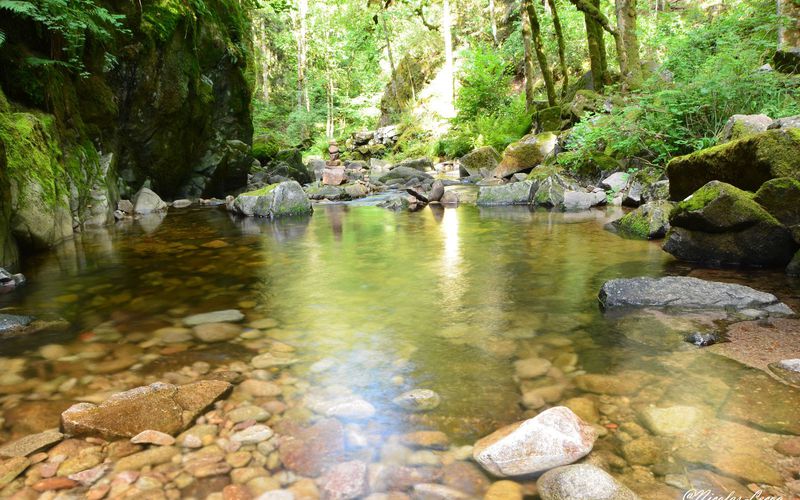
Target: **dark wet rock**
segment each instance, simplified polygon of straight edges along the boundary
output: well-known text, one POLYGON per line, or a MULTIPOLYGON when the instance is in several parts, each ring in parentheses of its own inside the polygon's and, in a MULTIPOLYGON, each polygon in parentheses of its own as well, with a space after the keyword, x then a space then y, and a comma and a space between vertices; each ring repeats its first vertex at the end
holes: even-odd
POLYGON ((728 142, 728 141, 741 139, 767 130, 773 122, 772 118, 764 114, 752 115, 747 115, 737 114, 728 119, 720 135, 720 143, 728 142))
POLYGON ((570 464, 585 456, 591 451, 597 435, 595 430, 566 407, 555 407, 541 413, 534 418, 505 427, 475 443, 473 457, 484 469, 497 476, 515 476, 531 474, 545 471, 557 466, 570 464))
POLYGON ((107 437, 132 437, 146 430, 154 430, 173 435, 190 426, 198 416, 216 401, 227 394, 232 388, 230 383, 219 381, 201 381, 181 386, 162 383, 156 383, 116 394, 98 406, 90 403, 80 403, 72 406, 61 415, 61 424, 63 432, 73 435, 93 435, 107 437))
POLYGON ((800 390, 777 381, 762 372, 752 371, 739 379, 734 385, 720 411, 721 417, 746 424, 769 432, 800 435, 800 421, 797 417, 797 410, 800 406, 800 390))
POLYGON ((26 283, 26 277, 22 274, 13 274, 9 272, 4 268, 0 268, 0 294, 7 293, 12 291, 26 283))
POLYGON ((516 173, 529 171, 540 164, 550 155, 554 152, 557 144, 557 135, 551 132, 545 132, 540 134, 531 134, 527 135, 518 141, 509 145, 503 153, 503 157, 499 164, 495 169, 493 175, 497 178, 502 178, 509 177, 516 173))
POLYGON ((800 359, 786 359, 769 365, 769 369, 778 376, 787 382, 791 384, 800 386, 800 359))
POLYGON ((674 207, 674 203, 666 201, 657 201, 647 203, 632 211, 612 223, 615 229, 622 235, 633 238, 646 239, 659 239, 664 237, 667 233, 670 227, 669 220, 670 213, 674 207))
POLYGON ((246 216, 276 218, 284 216, 301 215, 310 215, 313 211, 311 204, 300 184, 295 181, 289 181, 265 187, 259 190, 241 194, 234 200, 231 210, 235 213, 246 216))
POLYGON ((773 216, 753 200, 752 195, 731 185, 713 180, 697 191, 688 199, 678 204, 672 212, 670 218, 671 228, 663 248, 682 260, 720 265, 786 266, 798 247, 789 231, 773 216))
POLYGON ((282 435, 279 446, 280 459, 286 468, 303 476, 318 477, 329 465, 339 462, 344 452, 345 441, 343 425, 337 420, 331 418, 318 421, 310 427, 304 428, 296 426, 289 429, 279 429, 282 435))
POLYGON ((35 318, 31 316, 7 314, 0 314, 0 335, 5 335, 23 330, 34 322, 35 318))
POLYGON ((734 310, 755 309, 777 314, 792 314, 792 311, 772 294, 758 291, 743 285, 708 281, 690 277, 649 278, 645 277, 613 280, 606 282, 601 289, 599 296, 601 306, 606 310, 629 307, 639 308, 643 307, 706 310, 734 310))
POLYGON ((418 201, 424 204, 430 203, 428 197, 418 189, 409 187, 410 188, 406 188, 406 192, 413 197, 418 201))
POLYGON ((699 347, 704 347, 712 345, 718 342, 717 334, 712 333, 694 332, 686 336, 685 341, 699 347))
POLYGON ((461 177, 467 177, 471 176, 488 177, 493 173, 501 158, 498 152, 492 146, 487 146, 476 149, 464 156, 459 160, 461 177))
POLYGON ((790 262, 787 266, 786 270, 786 274, 790 276, 800 276, 800 249, 798 251, 790 262))
POLYGON ((590 498, 594 500, 634 500, 638 499, 637 495, 626 486, 619 482, 606 472, 595 465, 585 464, 578 464, 555 468, 543 474, 537 481, 538 492, 542 500, 582 500, 590 498))
POLYGON ((59 431, 52 430, 26 436, 0 447, 0 457, 8 458, 15 457, 23 457, 28 456, 36 452, 46 449, 62 440, 64 436, 59 431))
POLYGON ((134 213, 144 215, 165 210, 168 208, 167 204, 154 192, 147 188, 141 188, 134 196, 132 201, 134 213))
POLYGON ((765 182, 773 178, 784 177, 800 178, 800 155, 796 154, 800 148, 800 129, 770 130, 674 159, 668 164, 667 172, 670 182, 670 198, 679 202, 709 182, 715 180, 730 184, 744 190, 755 192, 765 182))
POLYGON ((440 202, 444 194, 445 190, 444 183, 440 180, 435 180, 432 185, 431 189, 427 195, 429 202, 440 202))
POLYGON ((535 183, 530 180, 502 185, 492 186, 481 186, 479 192, 477 202, 477 206, 527 205, 530 204, 532 199, 535 183))

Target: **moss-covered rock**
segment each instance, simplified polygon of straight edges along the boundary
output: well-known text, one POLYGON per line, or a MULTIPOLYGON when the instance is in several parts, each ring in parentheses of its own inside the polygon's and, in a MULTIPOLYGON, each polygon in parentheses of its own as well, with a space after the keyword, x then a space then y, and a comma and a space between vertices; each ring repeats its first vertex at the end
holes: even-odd
POLYGON ((663 238, 666 234, 670 227, 669 218, 671 212, 675 205, 674 203, 666 201, 655 201, 643 205, 625 215, 612 223, 618 232, 625 237, 650 240, 663 238))
POLYGON ((681 157, 673 159, 668 165, 667 172, 670 183, 670 197, 679 202, 710 181, 718 180, 748 191, 755 191, 765 182, 776 177, 789 177, 800 179, 800 129, 781 129, 767 131, 681 157))
POLYGON ((299 183, 295 181, 289 181, 270 185, 257 190, 238 195, 229 208, 235 213, 246 216, 276 218, 297 215, 311 215, 313 209, 309 200, 299 183))
POLYGON ((537 112, 536 116, 537 130, 540 132, 559 132, 562 128, 563 124, 562 115, 562 107, 560 106, 554 106, 543 109, 537 112))
POLYGON ((281 143, 273 137, 269 135, 260 135, 253 138, 252 156, 260 162, 262 166, 266 166, 275 159, 276 156, 281 149, 281 143))
POLYGON ((487 177, 495 170, 501 158, 498 152, 492 146, 486 146, 474 150, 459 159, 460 172, 462 177, 473 176, 482 176, 487 177))
POLYGON ((516 182, 503 185, 491 186, 480 186, 477 201, 478 206, 530 205, 535 185, 533 181, 526 180, 521 182, 516 182))
POLYGON ((524 137, 517 142, 510 144, 503 153, 503 157, 500 163, 496 168, 493 175, 498 178, 504 178, 520 172, 527 172, 539 165, 550 155, 554 152, 558 141, 557 135, 551 132, 545 132, 540 134, 530 134, 524 137))
POLYGON ((800 225, 800 181, 793 178, 777 178, 764 183, 755 194, 754 201, 763 207, 780 222, 790 228, 800 225))
POLYGON ((682 260, 718 265, 785 266, 798 248, 788 230, 773 216, 753 200, 753 195, 731 185, 714 180, 701 188, 688 199, 678 204, 672 212, 670 218, 671 229, 668 234, 664 249, 682 260))

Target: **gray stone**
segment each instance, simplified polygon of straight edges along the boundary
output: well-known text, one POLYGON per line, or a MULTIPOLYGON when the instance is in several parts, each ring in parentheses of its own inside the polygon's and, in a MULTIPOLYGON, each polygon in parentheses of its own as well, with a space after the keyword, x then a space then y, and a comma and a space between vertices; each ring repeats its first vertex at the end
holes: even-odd
POLYGON ((505 427, 475 443, 472 457, 485 469, 494 475, 503 477, 524 475, 538 473, 563 465, 571 464, 590 453, 597 435, 593 427, 582 420, 568 408, 562 406, 549 409, 528 420, 505 427))
POLYGON ((313 173, 316 182, 322 181, 323 173, 326 166, 325 160, 319 159, 310 159, 307 165, 307 171, 313 173))
POLYGON ((188 207, 192 205, 192 201, 187 199, 178 199, 173 202, 172 205, 175 208, 184 208, 188 207))
POLYGON ((34 317, 24 315, 0 314, 0 335, 19 331, 30 325, 35 319, 34 317))
POLYGON ((538 182, 533 197, 533 204, 539 206, 551 208, 559 207, 563 206, 566 191, 577 191, 581 188, 574 181, 558 174, 552 174, 538 182))
POLYGON ((392 168, 389 172, 383 175, 379 178, 379 182, 386 183, 391 180, 400 179, 404 181, 408 181, 412 179, 419 181, 430 179, 432 179, 432 176, 422 171, 401 164, 392 168))
POLYGON ((134 214, 148 214, 165 210, 168 208, 167 204, 154 192, 152 190, 143 187, 140 191, 135 194, 132 201, 134 214))
POLYGON ((699 421, 701 417, 700 413, 696 408, 689 406, 673 406, 665 408, 650 407, 643 410, 640 416, 643 424, 653 433, 660 436, 671 436, 684 435, 693 429, 699 421))
POLYGON ((198 314, 186 317, 183 319, 183 323, 188 326, 195 326, 203 324, 213 323, 239 322, 245 319, 245 316, 239 310, 231 309, 198 314))
POLYGON ((434 391, 427 389, 416 389, 407 392, 393 399, 393 403, 398 406, 407 410, 414 411, 428 411, 437 408, 441 401, 439 394, 434 391))
POLYGON ((607 200, 605 192, 597 192, 589 193, 581 191, 567 191, 564 193, 563 206, 564 210, 571 211, 576 211, 587 210, 595 206, 605 204, 607 200))
POLYGON ((800 115, 796 115, 794 116, 786 117, 773 120, 768 129, 779 129, 800 128, 800 115))
POLYGON ((800 385, 800 359, 789 359, 770 364, 769 367, 771 371, 789 383, 796 385, 800 385))
POLYGON ((392 170, 399 168, 410 168, 422 172, 429 171, 433 170, 433 163, 431 159, 422 157, 424 158, 408 159, 404 160, 395 166, 392 170))
POLYGON ((627 307, 647 307, 704 310, 732 310, 757 309, 779 314, 792 314, 792 311, 772 294, 758 291, 743 285, 708 281, 690 277, 673 277, 655 278, 646 277, 610 280, 602 286, 599 296, 600 303, 605 310, 627 307))
POLYGON ((494 186, 481 186, 478 196, 477 205, 482 206, 523 205, 528 205, 531 201, 535 184, 530 180, 502 185, 494 186))
POLYGON ((726 123, 720 135, 720 143, 726 142, 743 138, 747 136, 766 131, 773 124, 773 120, 768 116, 763 114, 753 115, 746 115, 738 114, 732 116, 726 123))
POLYGON ((119 211, 123 212, 126 214, 133 214, 134 212, 134 208, 133 204, 130 200, 126 200, 122 199, 124 200, 119 200, 118 203, 117 207, 119 211))
POLYGON ((605 189, 610 190, 614 192, 619 192, 623 190, 628 184, 630 178, 630 174, 623 172, 617 172, 607 177, 601 182, 600 186, 605 189))
POLYGON ((580 464, 555 468, 543 474, 537 481, 537 489, 542 500, 637 500, 636 494, 609 474, 595 465, 587 464, 580 464))
POLYGON ((257 444, 267 440, 273 436, 274 432, 268 426, 261 424, 256 424, 233 434, 230 438, 233 442, 239 443, 243 445, 252 444, 257 444))

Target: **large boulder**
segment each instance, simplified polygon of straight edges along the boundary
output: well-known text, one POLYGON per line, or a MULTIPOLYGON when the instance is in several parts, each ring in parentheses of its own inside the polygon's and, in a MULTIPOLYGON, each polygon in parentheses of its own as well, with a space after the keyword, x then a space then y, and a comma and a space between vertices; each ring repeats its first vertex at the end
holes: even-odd
POLYGON ((562 406, 549 409, 528 420, 507 426, 476 442, 473 451, 473 458, 487 471, 497 476, 517 476, 538 473, 563 465, 571 464, 590 453, 597 435, 593 427, 582 420, 568 408, 562 406))
POLYGON ((460 168, 461 177, 476 176, 488 177, 494 172, 501 158, 498 152, 492 146, 486 146, 475 150, 460 158, 459 162, 460 168))
POLYGON ((656 201, 647 203, 632 211, 612 223, 618 232, 624 236, 632 238, 645 239, 659 239, 665 236, 670 227, 669 222, 669 216, 675 204, 668 201, 656 201))
POLYGON ((395 179, 400 179, 404 181, 408 181, 412 179, 419 181, 430 179, 432 179, 432 176, 419 170, 406 166, 399 165, 394 167, 390 171, 379 178, 379 181, 383 183, 395 179))
POLYGON ((165 210, 168 208, 167 204, 154 192, 147 188, 143 187, 135 194, 132 201, 135 213, 144 215, 165 210))
POLYGON ((555 151, 557 144, 557 135, 551 132, 545 132, 540 134, 530 134, 524 137, 517 142, 510 144, 503 153, 503 157, 500 163, 494 171, 494 177, 501 178, 509 177, 516 173, 529 171, 540 164, 550 155, 555 151))
POLYGON ((772 125, 773 121, 769 116, 763 114, 753 115, 744 115, 738 114, 731 117, 726 123, 720 135, 720 141, 723 142, 740 139, 759 133, 764 132, 772 125))
POLYGON ((619 482, 606 472, 595 465, 587 464, 579 464, 555 468, 543 474, 537 481, 537 487, 539 495, 542 500, 582 500, 586 499, 599 500, 638 500, 637 495, 625 485, 619 482))
POLYGON ((777 178, 764 183, 756 193, 753 199, 792 232, 796 242, 800 245, 800 181, 792 178, 777 178))
POLYGON ((580 191, 565 191, 564 196, 562 206, 565 211, 576 211, 587 210, 593 207, 605 204, 607 201, 606 193, 601 190, 592 192, 580 191))
POLYGON ((670 198, 677 201, 682 200, 712 180, 718 180, 748 191, 756 191, 765 182, 773 178, 784 177, 800 178, 800 129, 784 129, 770 130, 674 159, 668 164, 667 173, 670 183, 670 198))
POLYGON ((271 185, 256 191, 240 194, 233 202, 230 207, 231 211, 240 215, 273 218, 292 215, 310 215, 313 211, 310 201, 298 182, 294 181, 288 181, 271 185))
POLYGON ((601 305, 606 310, 621 308, 670 308, 680 310, 735 310, 755 309, 777 314, 792 314, 791 310, 774 295, 756 290, 743 285, 708 281, 690 277, 672 277, 658 278, 638 277, 640 278, 610 280, 603 284, 598 297, 601 305))
POLYGON ((532 199, 533 191, 535 184, 533 181, 524 181, 494 186, 480 186, 476 205, 483 206, 522 205, 529 205, 532 199))
POLYGON ((563 206, 566 192, 573 191, 579 191, 580 187, 572 180, 559 174, 555 173, 538 180, 533 199, 533 204, 540 206, 551 208, 563 206))
POLYGON ((310 159, 306 167, 309 173, 313 174, 315 182, 318 182, 322 180, 323 176, 323 172, 326 167, 326 161, 321 159, 310 159))
POLYGON ((670 216, 671 229, 668 233, 664 249, 681 260, 718 265, 786 266, 798 247, 790 233, 779 221, 753 200, 753 195, 728 184, 712 180, 685 201, 678 204, 670 216))
POLYGON ((101 404, 77 403, 62 413, 61 418, 62 431, 71 435, 92 435, 110 438, 119 437, 132 437, 146 430, 154 430, 173 435, 187 428, 211 405, 230 391, 232 387, 228 382, 207 380, 180 386, 162 383, 156 383, 116 394, 101 404))
POLYGON ((424 172, 433 170, 433 164, 432 160, 428 158, 423 157, 421 158, 411 159, 407 159, 397 164, 394 168, 403 167, 409 168, 424 172))

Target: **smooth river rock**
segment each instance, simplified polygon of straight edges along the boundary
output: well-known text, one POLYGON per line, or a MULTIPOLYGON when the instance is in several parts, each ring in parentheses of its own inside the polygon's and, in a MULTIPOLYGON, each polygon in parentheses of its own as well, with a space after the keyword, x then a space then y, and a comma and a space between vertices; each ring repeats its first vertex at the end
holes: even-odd
POLYGON ((432 410, 439 406, 441 399, 437 392, 427 389, 415 389, 402 394, 392 400, 394 404, 409 411, 427 411, 432 410))
POLYGON ((24 457, 47 448, 61 441, 64 437, 62 433, 52 430, 26 436, 5 445, 0 448, 0 457, 6 458, 17 457, 24 457))
POLYGON ((627 487, 616 480, 608 473, 596 466, 588 464, 580 464, 555 468, 543 474, 537 481, 538 492, 542 500, 634 500, 638 499, 637 495, 627 487))
POLYGON ((554 407, 543 412, 531 419, 504 427, 475 443, 472 457, 488 472, 500 477, 515 476, 538 473, 563 465, 571 464, 591 452, 596 436, 596 431, 568 408, 564 407, 554 407))
POLYGON ((96 435, 106 437, 133 437, 147 430, 153 430, 172 435, 185 429, 212 404, 230 391, 233 386, 227 382, 207 380, 180 386, 162 383, 156 383, 116 394, 98 406, 90 403, 80 403, 72 406, 61 414, 61 425, 64 432, 71 435, 96 435))
POLYGON ((183 323, 187 326, 193 327, 204 324, 238 322, 242 321, 246 316, 238 310, 230 309, 198 314, 186 317, 183 319, 183 323))
POLYGON ((777 314, 793 314, 792 310, 771 294, 759 291, 743 285, 707 281, 696 278, 671 276, 662 278, 653 278, 643 277, 628 279, 618 279, 607 281, 602 287, 599 294, 599 300, 602 307, 607 310, 628 307, 643 307, 706 310, 734 310, 755 309, 777 314))

